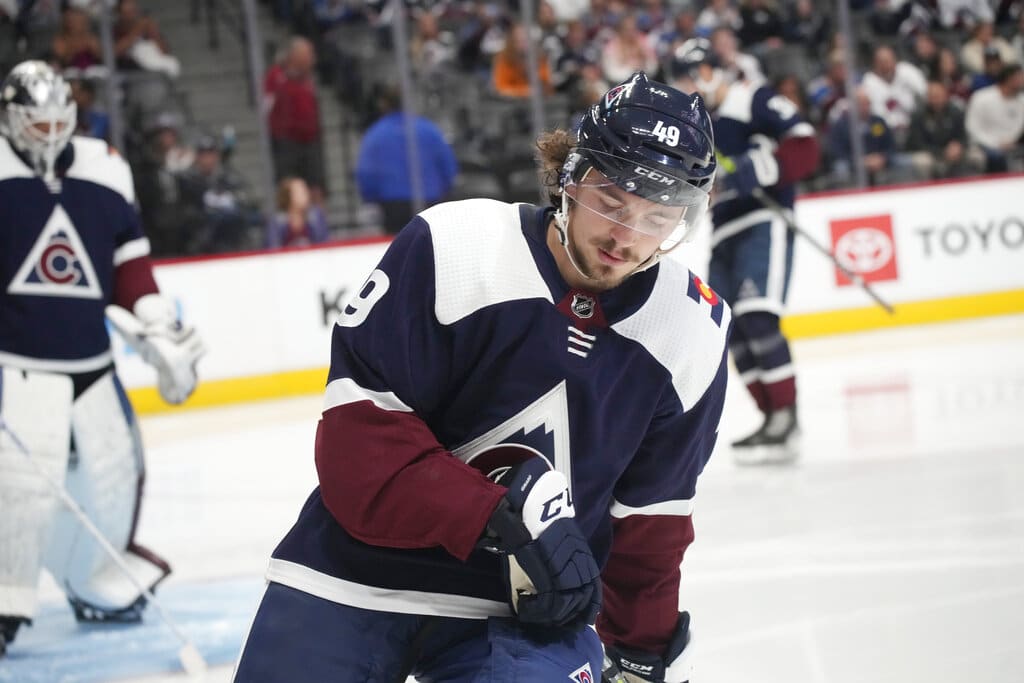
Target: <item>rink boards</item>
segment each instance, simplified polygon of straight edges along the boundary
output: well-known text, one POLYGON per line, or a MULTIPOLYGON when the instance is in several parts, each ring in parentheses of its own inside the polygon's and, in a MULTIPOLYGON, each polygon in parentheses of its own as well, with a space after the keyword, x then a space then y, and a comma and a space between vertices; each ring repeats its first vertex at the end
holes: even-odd
MULTIPOLYGON (((1024 175, 998 177, 802 197, 796 208, 796 223, 813 239, 834 252, 850 269, 859 273, 897 311, 892 316, 874 303, 860 288, 848 282, 831 261, 798 237, 785 327, 793 338, 1024 311, 1024 200, 1024 175)), ((162 289, 175 297, 185 318, 199 328, 210 351, 200 362, 201 386, 185 406, 199 406, 316 392, 324 386, 331 328, 345 301, 358 290, 388 245, 385 239, 294 250, 159 262, 155 274, 162 289)), ((123 378, 140 413, 166 409, 156 394, 154 373, 115 338, 115 355, 123 378)), ((699 274, 706 272, 708 236, 706 227, 696 238, 673 253, 699 274)))

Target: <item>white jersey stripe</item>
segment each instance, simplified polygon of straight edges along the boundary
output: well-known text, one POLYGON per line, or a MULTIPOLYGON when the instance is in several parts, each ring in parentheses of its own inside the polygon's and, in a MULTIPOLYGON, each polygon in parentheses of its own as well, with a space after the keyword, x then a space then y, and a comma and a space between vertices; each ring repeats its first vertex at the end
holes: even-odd
POLYGON ((639 507, 631 507, 614 499, 610 509, 611 516, 615 518, 622 518, 634 515, 643 515, 688 516, 692 514, 694 506, 693 499, 667 501, 639 507))
POLYGON ((365 400, 369 400, 380 409, 406 412, 412 412, 411 408, 405 404, 392 392, 379 392, 366 389, 360 386, 350 378, 340 378, 330 382, 327 386, 325 392, 324 411, 338 406, 365 400))
POLYGON ((142 237, 126 242, 115 250, 113 256, 113 263, 115 267, 119 266, 128 261, 145 256, 150 255, 150 243, 147 237, 142 237))
POLYGON ((336 603, 375 611, 475 619, 485 619, 492 616, 512 616, 508 603, 450 594, 380 588, 336 578, 295 563, 271 558, 266 575, 267 580, 279 583, 336 603))

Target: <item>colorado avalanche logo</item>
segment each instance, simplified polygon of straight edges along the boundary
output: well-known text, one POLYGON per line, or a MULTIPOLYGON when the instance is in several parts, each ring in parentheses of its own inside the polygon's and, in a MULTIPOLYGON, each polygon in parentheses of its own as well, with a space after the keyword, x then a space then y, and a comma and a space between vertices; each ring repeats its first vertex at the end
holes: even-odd
POLYGON ((582 319, 587 319, 593 316, 595 308, 595 300, 590 297, 576 293, 574 293, 570 306, 573 313, 578 317, 582 319))
POLYGON ((88 253, 71 220, 62 207, 58 205, 54 209, 31 249, 8 286, 8 292, 12 294, 73 297, 98 299, 102 297, 101 289, 88 253))
POLYGON ((576 683, 595 683, 591 671, 589 662, 570 674, 568 678, 576 683))

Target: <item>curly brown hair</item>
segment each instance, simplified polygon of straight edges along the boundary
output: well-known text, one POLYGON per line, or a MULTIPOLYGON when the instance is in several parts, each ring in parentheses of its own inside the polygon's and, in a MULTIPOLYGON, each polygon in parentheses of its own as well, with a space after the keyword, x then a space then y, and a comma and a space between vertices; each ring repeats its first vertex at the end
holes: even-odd
POLYGON ((559 206, 561 201, 561 189, 559 185, 559 175, 569 153, 576 143, 575 137, 571 132, 561 129, 555 129, 541 134, 536 141, 536 153, 535 158, 539 180, 549 197, 552 205, 559 206))

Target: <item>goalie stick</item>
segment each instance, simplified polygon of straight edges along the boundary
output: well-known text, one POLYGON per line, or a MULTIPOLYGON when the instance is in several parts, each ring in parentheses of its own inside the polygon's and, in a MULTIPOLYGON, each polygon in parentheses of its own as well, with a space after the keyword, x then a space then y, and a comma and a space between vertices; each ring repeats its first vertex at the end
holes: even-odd
POLYGON ((18 451, 29 461, 40 477, 44 479, 57 495, 61 501, 89 532, 135 587, 157 611, 160 617, 182 644, 178 656, 183 668, 188 675, 193 678, 202 676, 207 669, 206 662, 194 644, 187 636, 169 617, 151 590, 143 586, 133 574, 118 552, 68 492, 64 486, 53 478, 31 454, 26 446, 4 420, 0 417, 0 432, 6 433, 18 451))

